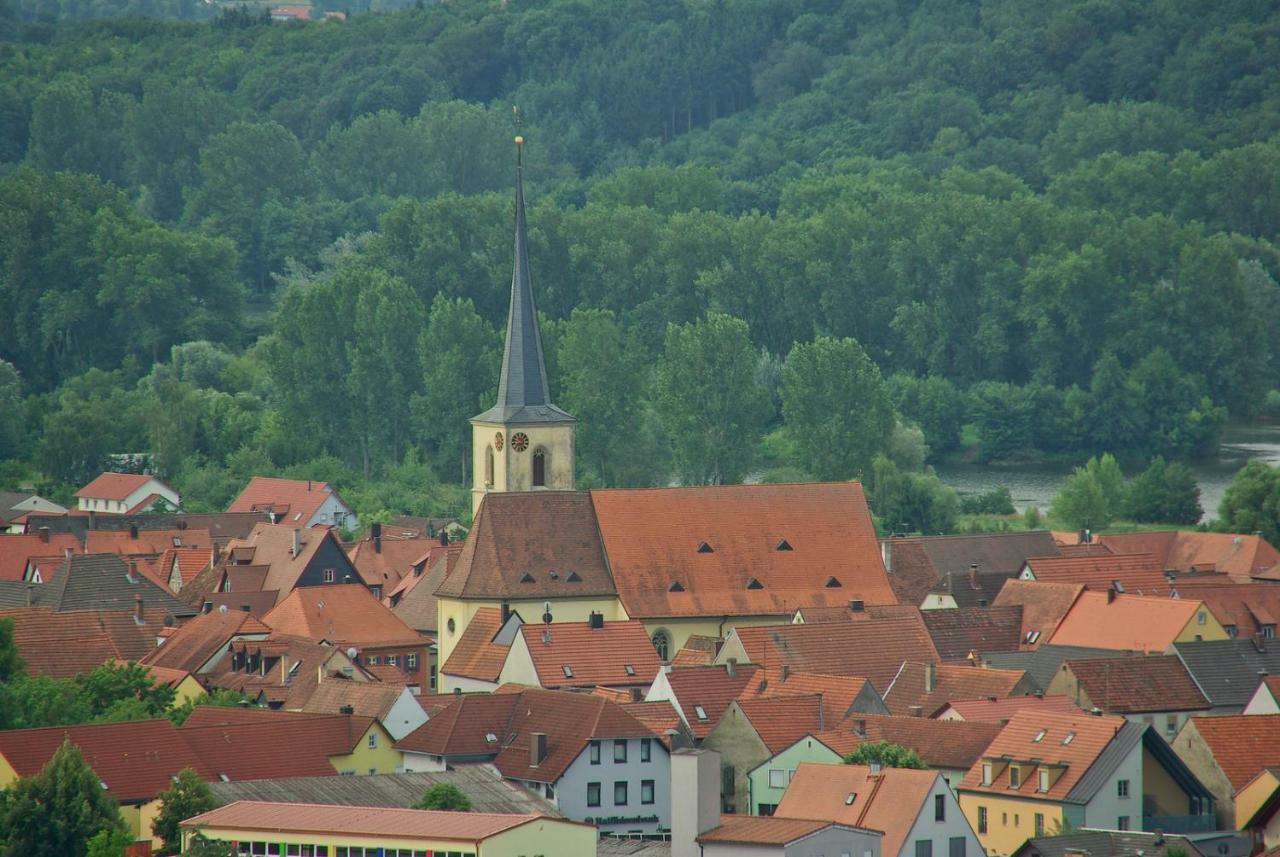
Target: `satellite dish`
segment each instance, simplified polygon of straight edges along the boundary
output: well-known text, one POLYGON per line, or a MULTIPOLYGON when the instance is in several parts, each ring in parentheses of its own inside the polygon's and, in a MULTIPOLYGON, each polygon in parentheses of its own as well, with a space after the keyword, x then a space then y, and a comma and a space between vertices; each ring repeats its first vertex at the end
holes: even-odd
POLYGON ((346 651, 347 656, 353 660, 357 658, 358 654, 358 650, 354 647, 349 647, 346 651))
POLYGON ((220 605, 219 606, 219 612, 225 614, 227 611, 227 606, 224 604, 220 605))

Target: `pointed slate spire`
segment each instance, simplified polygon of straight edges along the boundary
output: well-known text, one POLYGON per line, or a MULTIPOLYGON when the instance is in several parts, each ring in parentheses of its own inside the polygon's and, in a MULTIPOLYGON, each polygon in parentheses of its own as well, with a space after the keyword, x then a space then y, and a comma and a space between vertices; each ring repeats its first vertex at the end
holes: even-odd
POLYGON ((522 160, 523 138, 516 136, 517 157, 515 212, 514 267, 504 353, 496 406, 473 419, 481 421, 506 422, 562 422, 572 420, 571 416, 551 403, 531 284, 528 255, 522 160))

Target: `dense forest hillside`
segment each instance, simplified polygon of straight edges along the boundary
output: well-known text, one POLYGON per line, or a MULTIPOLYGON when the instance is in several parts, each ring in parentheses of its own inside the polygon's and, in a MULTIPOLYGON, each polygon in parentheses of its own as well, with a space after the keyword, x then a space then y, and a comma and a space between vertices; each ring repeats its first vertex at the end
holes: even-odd
POLYGON ((137 18, 49 23, 11 2, 0 23, 0 362, 0 483, 35 478, 55 492, 96 472, 113 453, 148 451, 194 506, 219 507, 251 472, 314 473, 349 487, 367 513, 462 506, 467 418, 491 403, 510 276, 514 132, 526 135, 534 280, 557 402, 580 418, 579 463, 583 484, 873 475, 873 460, 905 472, 959 450, 989 460, 1031 455, 1191 458, 1213 449, 1224 419, 1258 415, 1280 380, 1280 7, 1266 0, 1065 0, 1049 9, 1034 0, 456 0, 338 21, 280 24, 240 11, 203 23, 137 18))

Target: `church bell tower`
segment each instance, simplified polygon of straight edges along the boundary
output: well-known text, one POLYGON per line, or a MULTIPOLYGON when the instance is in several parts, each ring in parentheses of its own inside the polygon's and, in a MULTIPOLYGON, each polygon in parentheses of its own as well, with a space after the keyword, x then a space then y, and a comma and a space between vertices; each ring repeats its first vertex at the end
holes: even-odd
POLYGON ((504 353, 496 405, 471 419, 473 434, 473 517, 487 492, 573 490, 575 483, 575 418, 551 403, 529 271, 522 163, 523 137, 516 137, 517 157, 515 196, 515 226, 514 267, 504 353))

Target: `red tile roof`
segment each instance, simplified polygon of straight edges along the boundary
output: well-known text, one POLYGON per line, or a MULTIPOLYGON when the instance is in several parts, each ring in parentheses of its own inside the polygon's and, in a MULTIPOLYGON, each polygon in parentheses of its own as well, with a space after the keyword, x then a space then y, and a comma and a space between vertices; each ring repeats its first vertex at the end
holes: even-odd
POLYGON ((484 681, 497 682, 509 650, 509 645, 503 645, 493 642, 502 626, 501 610, 494 608, 480 608, 468 623, 446 662, 440 669, 441 673, 484 681))
POLYGON ((523 625, 519 631, 529 652, 541 686, 545 688, 570 687, 650 685, 662 665, 643 624, 637 620, 604 623, 602 628, 592 629, 588 623, 557 623, 549 626, 523 625))
POLYGON ((917 616, 913 618, 871 619, 846 623, 804 624, 749 627, 740 627, 731 632, 741 643, 751 664, 787 665, 794 671, 834 675, 849 675, 867 677, 878 690, 887 689, 904 661, 937 662, 940 658, 922 620, 917 616))
POLYGON ((1243 584, 1209 585, 1196 585, 1187 588, 1185 575, 1178 583, 1183 595, 1200 599, 1224 626, 1235 626, 1237 637, 1248 638, 1263 632, 1264 626, 1271 625, 1274 634, 1276 625, 1280 623, 1280 586, 1243 584))
POLYGON ((1211 706, 1177 655, 1159 655, 1144 657, 1103 658, 1065 661, 1060 670, 1073 674, 1081 691, 1086 695, 1089 703, 1105 711, 1124 714, 1175 711, 1208 710, 1211 706))
POLYGON ((964 722, 982 722, 999 724, 1011 719, 1016 712, 1024 709, 1057 713, 1074 713, 1080 710, 1071 698, 1065 695, 1046 695, 1042 696, 1019 696, 961 700, 950 700, 943 710, 950 709, 962 717, 964 722))
POLYGON ((1036 581, 1045 582, 1083 584, 1087 589, 1105 591, 1118 581, 1122 584, 1124 592, 1140 595, 1168 595, 1173 587, 1165 578, 1163 564, 1155 555, 1147 553, 1075 556, 1028 557, 1027 564, 1036 581))
POLYGON ((934 566, 924 546, 919 539, 905 539, 895 538, 888 541, 890 553, 890 569, 888 577, 899 603, 919 607, 930 591, 939 581, 939 571, 934 566))
POLYGON ((309 639, 369 645, 388 643, 425 643, 425 639, 380 602, 362 583, 297 587, 263 617, 262 621, 276 632, 309 639))
POLYGON ((967 770, 977 761, 1002 728, 1000 723, 933 720, 916 717, 891 717, 854 714, 847 718, 836 728, 814 734, 814 738, 820 741, 841 756, 846 756, 862 743, 870 741, 886 741, 914 750, 929 767, 956 770, 967 770))
POLYGON ((401 739, 395 746, 399 750, 445 756, 495 755, 500 748, 500 741, 516 707, 520 702, 521 692, 486 694, 465 694, 459 697, 451 697, 452 701, 418 729, 401 739))
POLYGON ((897 603, 882 564, 878 542, 859 483, 831 483, 744 485, 671 488, 598 490, 591 493, 601 537, 621 602, 631 618, 707 615, 786 615, 803 606, 835 606, 858 598, 869 604, 897 603))
POLYGON ((993 603, 993 607, 1020 606, 1022 610, 1022 632, 1020 649, 1036 649, 1051 638, 1059 623, 1085 588, 1083 584, 1073 583, 1049 583, 1038 581, 1009 580, 1003 586, 993 603))
MULTIPOLYGON (((255 588, 264 591, 275 591, 282 597, 292 591, 299 578, 327 540, 342 554, 336 561, 336 577, 340 582, 348 574, 355 574, 354 566, 348 570, 349 561, 333 531, 327 528, 312 528, 300 529, 300 549, 295 557, 293 550, 294 526, 257 524, 246 539, 229 541, 226 554, 245 567, 266 568, 265 574, 255 588)), ((220 566, 230 574, 237 570, 237 565, 220 566)), ((247 591, 241 586, 234 586, 233 591, 247 591)))
POLYGON ((1227 574, 1238 582, 1249 582, 1250 578, 1271 576, 1280 563, 1280 553, 1264 539, 1254 535, 1192 531, 1163 531, 1130 533, 1099 536, 1099 540, 1114 550, 1128 552, 1151 552, 1159 558, 1164 568, 1179 572, 1211 570, 1227 574))
POLYGON ((682 731, 682 723, 679 714, 671 703, 667 701, 639 702, 614 701, 619 703, 623 710, 635 718, 657 736, 661 737, 670 747, 669 733, 682 731))
POLYGON ((75 493, 76 497, 118 500, 122 501, 135 491, 152 481, 156 477, 140 474, 109 472, 104 472, 75 493))
POLYGON ((156 637, 165 628, 166 610, 155 608, 144 608, 144 623, 138 625, 133 612, 108 610, 77 610, 57 612, 41 607, 0 610, 0 618, 14 619, 14 638, 29 674, 66 678, 92 670, 106 661, 119 659, 138 660, 154 650, 156 637))
POLYGON ((820 694, 794 695, 742 700, 734 703, 721 721, 734 716, 735 704, 771 753, 775 755, 793 744, 806 734, 823 731, 827 724, 820 694))
POLYGON ((433 550, 446 550, 436 539, 420 538, 397 538, 389 535, 386 526, 380 539, 381 551, 376 548, 372 537, 366 537, 355 544, 349 552, 350 559, 365 582, 371 586, 381 586, 384 595, 388 595, 405 577, 412 577, 412 568, 415 563, 433 550))
POLYGON ((210 710, 217 706, 198 706, 179 731, 198 756, 204 760, 206 767, 233 780, 336 775, 329 757, 350 754, 373 724, 373 718, 344 715, 320 715, 258 709, 246 713, 233 709, 210 710))
POLYGON ((1261 715, 1234 715, 1190 718, 1190 724, 1194 727, 1234 789, 1238 790, 1264 768, 1280 766, 1280 714, 1261 715))
MULTIPOLYGON (((418 837, 456 841, 473 845, 478 841, 532 822, 549 818, 536 814, 511 814, 435 811, 408 809, 246 801, 241 800, 197 816, 183 823, 189 827, 199 827, 210 830, 257 830, 275 832, 410 838, 418 837)), ((574 824, 562 819, 553 819, 556 823, 574 824)))
POLYGON ((921 615, 940 657, 947 661, 964 661, 972 654, 980 656, 988 652, 1017 651, 1022 637, 1022 607, 1014 605, 1001 607, 965 607, 921 611, 921 615))
POLYGON ((1008 696, 1031 691, 1032 683, 1024 671, 986 668, 978 666, 946 664, 932 665, 907 661, 884 696, 885 704, 893 715, 903 716, 911 714, 913 706, 920 706, 917 710, 927 717, 940 710, 952 699, 969 699, 1008 696), (933 689, 928 691, 928 673, 931 666, 934 672, 933 689))
POLYGON ((830 822, 813 820, 780 818, 764 816, 723 815, 720 825, 697 836, 696 841, 702 843, 757 845, 775 845, 784 846, 832 826, 830 822))
POLYGON ((207 548, 169 548, 160 558, 157 564, 159 573, 166 585, 168 585, 170 575, 176 565, 181 585, 184 586, 189 583, 204 569, 209 566, 212 559, 212 552, 207 548))
POLYGON ((740 696, 752 682, 757 670, 755 666, 737 665, 732 676, 724 666, 690 667, 673 667, 665 676, 675 698, 675 703, 696 738, 703 739, 716 724, 732 702, 740 696), (706 716, 701 718, 697 712, 699 707, 706 716))
POLYGON ((1050 641, 1056 645, 1071 645, 1148 652, 1164 652, 1204 606, 1199 600, 1130 595, 1119 595, 1109 602, 1107 593, 1087 591, 1080 595, 1059 624, 1050 641))
POLYGON ((189 766, 208 779, 212 771, 187 743, 178 729, 166 719, 61 727, 0 731, 0 753, 20 776, 33 776, 46 764, 66 739, 79 748, 86 761, 116 800, 126 803, 147 802, 171 785, 171 776, 189 766))
POLYGON ((710 665, 718 651, 721 644, 720 638, 701 635, 690 635, 683 646, 671 660, 671 666, 703 666, 710 665))
POLYGON ((1021 778, 1018 789, 1010 788, 1008 774, 998 762, 994 765, 992 781, 987 786, 982 784, 982 764, 974 764, 957 790, 987 792, 1003 795, 1015 794, 1026 799, 1058 801, 1065 797, 1080 780, 1127 721, 1122 717, 1106 715, 1094 716, 1082 712, 1078 714, 1052 714, 1040 711, 1023 710, 1016 713, 984 753, 984 758, 997 760, 1003 758, 1030 763, 1034 759, 1050 759, 1054 765, 1062 765, 1061 773, 1051 783, 1047 792, 1039 792, 1038 776, 1030 775, 1021 778))
POLYGON ((849 714, 855 701, 868 685, 865 678, 850 676, 835 676, 807 673, 787 672, 785 677, 781 670, 761 670, 739 695, 739 700, 763 699, 781 696, 793 696, 805 694, 819 694, 822 699, 824 719, 829 723, 835 723, 849 714))
POLYGON ((188 620, 159 647, 148 653, 142 660, 146 664, 193 672, 199 670, 236 636, 250 634, 264 636, 270 633, 271 629, 247 613, 229 610, 224 612, 215 609, 207 614, 202 614, 188 620))
POLYGON ((0 534, 0 580, 23 581, 29 559, 36 557, 57 557, 60 562, 68 549, 77 554, 84 552, 79 541, 73 534, 0 534))
POLYGON ((267 512, 286 513, 279 523, 294 526, 305 526, 329 497, 335 493, 327 482, 254 476, 228 508, 228 512, 267 512))

